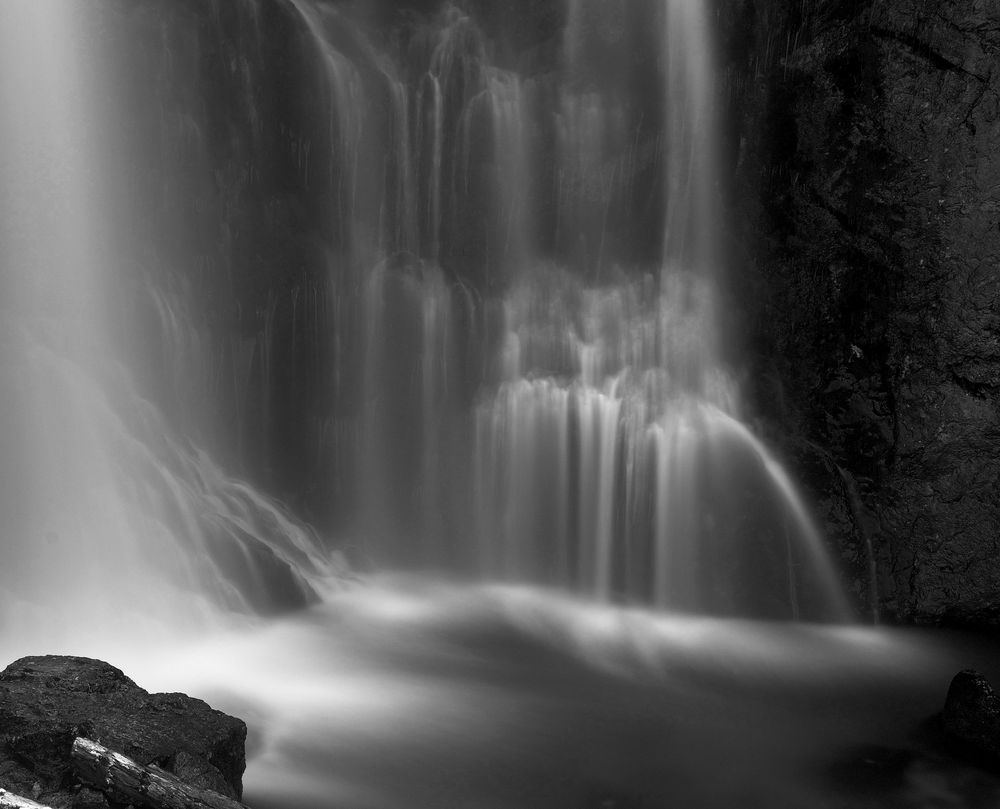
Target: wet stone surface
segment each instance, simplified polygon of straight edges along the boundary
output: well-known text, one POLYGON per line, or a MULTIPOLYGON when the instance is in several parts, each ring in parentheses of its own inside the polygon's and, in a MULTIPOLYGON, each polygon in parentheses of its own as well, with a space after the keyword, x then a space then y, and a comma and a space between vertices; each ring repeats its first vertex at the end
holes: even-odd
POLYGON ((245 756, 246 725, 240 720, 213 709, 204 702, 180 693, 149 694, 116 668, 104 662, 83 657, 36 656, 19 659, 0 672, 0 787, 55 807, 88 807, 108 805, 101 794, 77 785, 70 764, 71 746, 77 735, 93 739, 143 765, 154 764, 201 789, 209 789, 237 799, 241 796, 245 756))

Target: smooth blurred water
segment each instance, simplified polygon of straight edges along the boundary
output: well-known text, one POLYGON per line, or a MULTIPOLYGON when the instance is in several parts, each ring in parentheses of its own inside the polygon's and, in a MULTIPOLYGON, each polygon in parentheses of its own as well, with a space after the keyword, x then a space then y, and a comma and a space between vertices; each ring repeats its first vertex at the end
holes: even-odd
POLYGON ((710 618, 602 606, 531 586, 460 586, 418 578, 381 577, 301 614, 153 656, 123 653, 127 671, 146 687, 189 690, 249 721, 246 801, 254 807, 484 807, 530 809, 605 807, 882 807, 990 806, 1000 795, 1000 781, 975 769, 926 757, 896 771, 879 760, 884 748, 927 751, 920 725, 941 708, 951 675, 970 664, 999 675, 997 648, 988 641, 946 633, 710 618))
POLYGON ((13 0, 3 6, 2 287, 0 458, 8 563, 0 574, 1 598, 23 627, 47 612, 74 626, 80 610, 65 608, 65 591, 110 621, 123 605, 168 627, 309 600, 312 580, 338 567, 337 549, 350 544, 383 569, 436 570, 478 579, 553 584, 608 602, 641 603, 719 614, 843 619, 849 612, 807 506, 773 454, 744 424, 738 376, 722 352, 724 264, 711 37, 703 4, 670 0, 616 11, 595 0, 570 3, 545 71, 502 53, 503 31, 490 33, 477 11, 447 4, 408 27, 405 46, 366 23, 361 10, 302 0, 270 6, 253 0, 186 11, 151 1, 132 7, 103 1, 88 9, 61 0, 13 0), (320 283, 312 298, 278 273, 240 278, 259 245, 242 220, 251 209, 277 207, 282 195, 319 198, 320 283), (316 93, 316 120, 292 119, 323 142, 296 140, 295 178, 264 165, 276 100, 266 94, 263 21, 269 14, 294 29, 284 44, 298 61, 291 93, 316 93), (333 478, 297 471, 290 497, 335 502, 340 533, 324 539, 274 498, 284 460, 284 437, 302 429, 315 469, 334 469, 333 478), (663 211, 648 237, 659 255, 653 265, 632 262, 611 211, 620 206, 626 223, 646 209, 663 211), (181 207, 205 208, 204 233, 164 247, 181 207), (222 70, 234 93, 220 112, 210 93, 222 70), (655 176, 645 204, 628 203, 645 168, 655 176), (642 77, 629 68, 632 41, 647 49, 642 77), (264 286, 248 331, 246 285, 264 286), (153 82, 143 98, 124 79, 133 71, 153 82), (321 391, 308 406, 281 388, 321 391), (196 606, 184 620, 168 601, 196 606), (240 230, 255 249, 234 250, 240 230))
POLYGON ((43 653, 83 654, 108 659, 150 691, 184 691, 248 722, 244 802, 257 809, 295 807, 373 809, 464 807, 499 809, 572 809, 685 806, 706 809, 742 806, 778 809, 991 808, 1000 798, 1000 778, 939 755, 926 733, 926 721, 941 709, 952 674, 970 666, 1000 679, 1000 652, 993 638, 952 632, 716 618, 609 606, 531 585, 460 585, 424 577, 385 575, 345 588, 338 579, 312 609, 169 639, 158 633, 45 635, 20 648, 5 640, 4 654, 43 653))

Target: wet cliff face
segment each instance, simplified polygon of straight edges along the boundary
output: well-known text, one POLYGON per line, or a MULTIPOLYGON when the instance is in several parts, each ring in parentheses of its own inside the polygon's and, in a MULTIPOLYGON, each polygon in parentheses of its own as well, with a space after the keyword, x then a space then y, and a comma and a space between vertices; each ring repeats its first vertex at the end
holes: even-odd
POLYGON ((998 525, 1000 521, 998 393, 1000 389, 1000 119, 1000 81, 993 70, 1000 47, 1000 13, 993 4, 919 1, 789 4, 757 1, 743 4, 742 27, 730 26, 728 54, 746 89, 733 108, 743 137, 734 146, 745 267, 738 281, 757 303, 749 318, 755 398, 815 494, 828 532, 838 540, 858 597, 888 617, 925 622, 952 621, 1000 622, 998 525))

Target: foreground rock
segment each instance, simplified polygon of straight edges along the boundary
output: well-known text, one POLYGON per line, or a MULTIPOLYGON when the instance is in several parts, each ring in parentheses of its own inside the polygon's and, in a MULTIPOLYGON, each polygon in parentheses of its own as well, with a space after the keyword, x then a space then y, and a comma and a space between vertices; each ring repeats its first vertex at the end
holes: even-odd
POLYGON ((80 737, 74 741, 72 748, 72 761, 74 773, 84 785, 100 791, 105 795, 110 805, 130 805, 147 809, 246 809, 242 803, 211 790, 197 789, 155 765, 143 766, 117 752, 91 740, 80 737))
POLYGON ((245 756, 246 724, 182 693, 149 694, 118 669, 104 662, 78 657, 46 656, 21 658, 0 673, 0 787, 54 807, 108 807, 104 795, 80 785, 71 766, 72 745, 77 736, 91 738, 143 765, 154 765, 199 789, 208 789, 238 800, 241 796, 245 756))
POLYGON ((957 673, 951 682, 940 721, 945 741, 955 753, 979 765, 1000 773, 1000 699, 994 691, 986 677, 976 671, 969 669, 957 673))

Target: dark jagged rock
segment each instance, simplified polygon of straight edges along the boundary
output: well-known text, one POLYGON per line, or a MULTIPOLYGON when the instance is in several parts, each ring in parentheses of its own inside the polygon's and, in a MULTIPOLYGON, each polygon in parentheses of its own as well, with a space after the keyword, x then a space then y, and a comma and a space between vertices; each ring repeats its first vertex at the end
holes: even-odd
POLYGON ((731 53, 757 76, 738 101, 745 137, 738 155, 737 183, 753 266, 737 280, 760 305, 749 317, 757 354, 755 399, 775 423, 774 438, 796 462, 816 498, 827 535, 836 540, 858 596, 877 601, 884 617, 926 624, 1000 625, 1000 601, 996 597, 997 522, 1000 515, 1000 343, 998 332, 1000 213, 996 191, 1000 176, 1000 90, 993 67, 1000 52, 1000 12, 996 4, 899 0, 828 3, 745 0, 744 27, 731 53), (868 545, 875 550, 876 587, 870 586, 868 545), (859 496, 849 504, 846 479, 859 496))
POLYGON ((129 758, 92 740, 79 737, 73 743, 71 758, 75 774, 83 784, 101 790, 106 796, 109 804, 133 805, 145 809, 245 809, 244 805, 215 791, 200 789, 154 765, 143 766, 129 758))
POLYGON ((960 755, 994 771, 1000 772, 1000 700, 985 676, 972 669, 958 672, 950 684, 940 722, 948 746, 960 755))
POLYGON ((210 789, 238 800, 241 796, 245 756, 246 724, 210 707, 203 701, 178 693, 149 694, 116 668, 104 662, 81 657, 41 656, 21 658, 0 673, 0 786, 58 808, 107 806, 101 794, 77 786, 69 763, 73 741, 78 735, 92 738, 145 766, 153 764, 201 789, 210 789))

